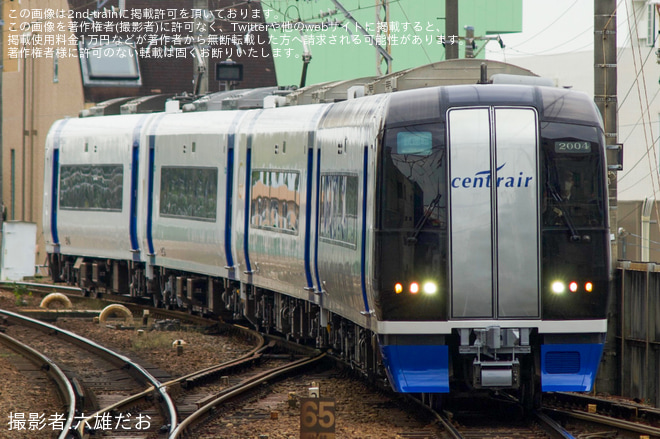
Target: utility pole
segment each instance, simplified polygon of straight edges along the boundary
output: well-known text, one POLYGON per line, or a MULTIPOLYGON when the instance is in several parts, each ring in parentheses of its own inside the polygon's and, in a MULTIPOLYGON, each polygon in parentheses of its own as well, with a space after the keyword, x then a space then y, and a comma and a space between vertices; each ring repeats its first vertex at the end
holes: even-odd
MULTIPOLYGON (((390 34, 390 30, 389 26, 390 22, 389 7, 389 0, 376 0, 376 23, 386 23, 387 25, 384 32, 386 44, 385 51, 391 56, 390 34)), ((392 73, 391 62, 391 58, 386 58, 377 51, 376 54, 376 58, 377 74, 380 75, 392 73), (384 74, 382 71, 382 65, 384 61, 386 65, 386 70, 384 74)), ((383 32, 381 27, 377 27, 376 32, 377 39, 383 32)))
POLYGON ((193 50, 194 90, 193 94, 198 95, 207 93, 209 89, 209 58, 202 52, 202 47, 208 44, 209 31, 208 27, 212 21, 209 10, 209 0, 193 0, 193 8, 203 11, 199 16, 195 18, 194 23, 195 28, 193 34, 195 40, 193 50))
POLYGON ((465 58, 474 58, 475 56, 474 50, 475 46, 474 27, 472 26, 465 26, 466 35, 464 40, 465 42, 465 58))
MULTIPOLYGON (((612 258, 612 271, 616 270, 616 261, 618 257, 617 232, 617 178, 616 171, 622 168, 615 158, 620 157, 620 145, 617 145, 617 59, 616 36, 617 23, 616 12, 616 0, 594 0, 594 100, 603 117, 605 137, 608 148, 608 194, 610 209, 609 215, 610 223, 610 242, 612 258)), ((606 343, 601 370, 602 382, 598 390, 609 393, 618 393, 615 384, 617 373, 616 348, 615 340, 610 335, 606 343)), ((608 312, 608 334, 613 335, 616 330, 615 311, 611 308, 608 312)), ((611 291, 615 291, 615 286, 612 281, 611 291)), ((612 305, 616 308, 616 301, 612 300, 612 305)))
MULTIPOLYGON (((594 100, 603 117, 605 136, 607 145, 613 147, 617 144, 617 59, 616 36, 616 0, 594 0, 594 100)), ((610 224, 612 236, 616 236, 617 226, 617 180, 616 171, 619 167, 614 167, 613 162, 615 161, 611 155, 608 159, 609 168, 608 173, 609 182, 608 193, 610 205, 610 224)), ((611 240, 613 260, 617 258, 617 248, 616 239, 611 240)), ((608 153, 616 153, 618 149, 611 148, 608 153)))
MULTIPOLYGON (((382 58, 386 61, 387 65, 388 73, 391 69, 392 58, 387 49, 383 48, 376 40, 352 15, 343 5, 339 0, 331 0, 338 10, 355 26, 358 31, 367 37, 367 38, 375 48, 382 58)), ((346 27, 346 28, 348 32, 348 27, 346 27)))
POLYGON ((445 0, 445 60, 458 59, 458 37, 459 33, 458 26, 458 0, 445 0), (454 36, 453 45, 452 42, 452 36, 454 36))

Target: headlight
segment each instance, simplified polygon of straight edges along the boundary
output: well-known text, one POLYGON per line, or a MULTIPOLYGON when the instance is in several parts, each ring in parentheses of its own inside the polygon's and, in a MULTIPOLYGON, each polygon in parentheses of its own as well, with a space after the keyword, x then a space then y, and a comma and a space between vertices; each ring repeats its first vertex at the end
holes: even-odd
POLYGON ((556 294, 561 294, 565 292, 566 287, 564 283, 560 281, 556 281, 552 283, 551 287, 552 291, 556 294))
POLYGON ((430 281, 423 284, 423 292, 426 294, 430 295, 434 295, 438 290, 438 285, 433 282, 430 281))

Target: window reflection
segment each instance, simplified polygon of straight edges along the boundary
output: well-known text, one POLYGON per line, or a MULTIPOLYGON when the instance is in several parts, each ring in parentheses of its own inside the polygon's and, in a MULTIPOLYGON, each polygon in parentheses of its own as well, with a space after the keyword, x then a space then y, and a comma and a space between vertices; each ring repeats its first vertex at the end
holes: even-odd
POLYGON ((217 168, 164 167, 161 171, 160 215, 165 217, 177 217, 195 220, 206 220, 215 221, 217 208, 217 188, 218 172, 217 168))
POLYGON ((76 210, 97 210, 122 211, 123 179, 123 165, 62 165, 60 169, 60 208, 76 210))
POLYGON ((322 176, 321 181, 320 219, 319 232, 322 241, 328 242, 339 245, 344 245, 355 248, 357 240, 358 185, 358 177, 354 175, 335 175, 327 174, 322 176))
POLYGON ((252 227, 294 234, 298 234, 299 225, 300 193, 300 174, 296 172, 263 170, 253 170, 252 175, 251 202, 251 214, 250 223, 252 227))

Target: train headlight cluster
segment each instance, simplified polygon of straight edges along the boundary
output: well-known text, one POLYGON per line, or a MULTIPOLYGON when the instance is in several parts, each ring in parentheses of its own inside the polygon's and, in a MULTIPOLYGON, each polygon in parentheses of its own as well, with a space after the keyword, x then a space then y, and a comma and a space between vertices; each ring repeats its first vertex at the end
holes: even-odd
MULTIPOLYGON (((576 281, 572 281, 568 282, 568 284, 562 281, 554 281, 551 285, 551 291, 558 295, 565 293, 567 289, 573 293, 580 291, 580 284, 576 281)), ((588 281, 584 283, 582 290, 589 293, 593 291, 593 283, 588 281)))
POLYGON ((438 287, 436 283, 432 282, 428 281, 430 282, 425 282, 423 286, 423 291, 424 293, 429 295, 433 295, 437 293, 438 287))
POLYGON ((554 294, 561 294, 565 292, 565 285, 563 282, 559 281, 555 281, 554 283, 553 281, 551 288, 554 294))
MULTIPOLYGON (((408 284, 407 292, 411 294, 417 294, 421 291, 424 295, 435 295, 438 291, 438 283, 431 281, 425 281, 420 288, 420 283, 416 282, 412 282, 408 284)), ((394 286, 394 290, 396 294, 400 294, 404 292, 404 285, 401 283, 396 283, 394 286)))

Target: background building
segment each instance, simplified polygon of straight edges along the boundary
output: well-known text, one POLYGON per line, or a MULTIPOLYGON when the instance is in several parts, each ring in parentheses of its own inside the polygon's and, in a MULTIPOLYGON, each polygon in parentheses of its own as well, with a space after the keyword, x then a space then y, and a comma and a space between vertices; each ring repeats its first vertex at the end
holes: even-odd
MULTIPOLYGON (((618 181, 618 206, 617 210, 619 234, 618 258, 637 261, 660 261, 660 231, 659 216, 660 184, 658 140, 660 133, 660 53, 658 53, 659 5, 654 1, 624 0, 617 5, 617 30, 618 142, 623 144, 624 158, 622 171, 616 173, 618 181)), ((558 86, 569 87, 594 95, 594 15, 593 2, 577 2, 558 0, 557 4, 547 5, 525 0, 523 4, 526 27, 521 34, 507 38, 507 46, 503 49, 490 42, 486 52, 489 59, 503 60, 531 70, 539 75, 553 79, 558 86)))
MULTIPOLYGON (((5 219, 39 223, 37 237, 41 234, 41 209, 43 193, 43 168, 45 139, 52 122, 61 117, 77 115, 84 105, 82 84, 78 59, 60 56, 54 51, 37 55, 32 51, 35 47, 33 43, 43 37, 45 32, 34 30, 33 26, 24 24, 34 21, 30 18, 21 18, 20 9, 69 9, 65 0, 24 0, 2 1, 3 35, 2 117, 2 199, 7 213, 5 219), (21 51, 31 55, 20 56, 21 51)), ((37 254, 37 264, 43 264, 46 259, 42 249, 37 254)), ((64 27, 65 21, 53 20, 56 30, 60 23, 64 27)), ((63 35, 70 35, 64 28, 63 35)))
POLYGON ((469 26, 475 38, 473 56, 484 58, 486 39, 522 30, 522 0, 499 0, 495 2, 483 0, 455 0, 458 9, 457 24, 458 34, 451 36, 445 30, 445 0, 406 0, 396 1, 374 0, 317 0, 313 1, 279 0, 263 2, 265 21, 274 26, 269 31, 279 86, 299 85, 304 65, 304 54, 310 55, 306 84, 381 75, 387 73, 386 52, 391 57, 390 72, 397 71, 445 60, 445 48, 442 42, 459 44, 459 58, 466 57, 465 37, 469 26))

